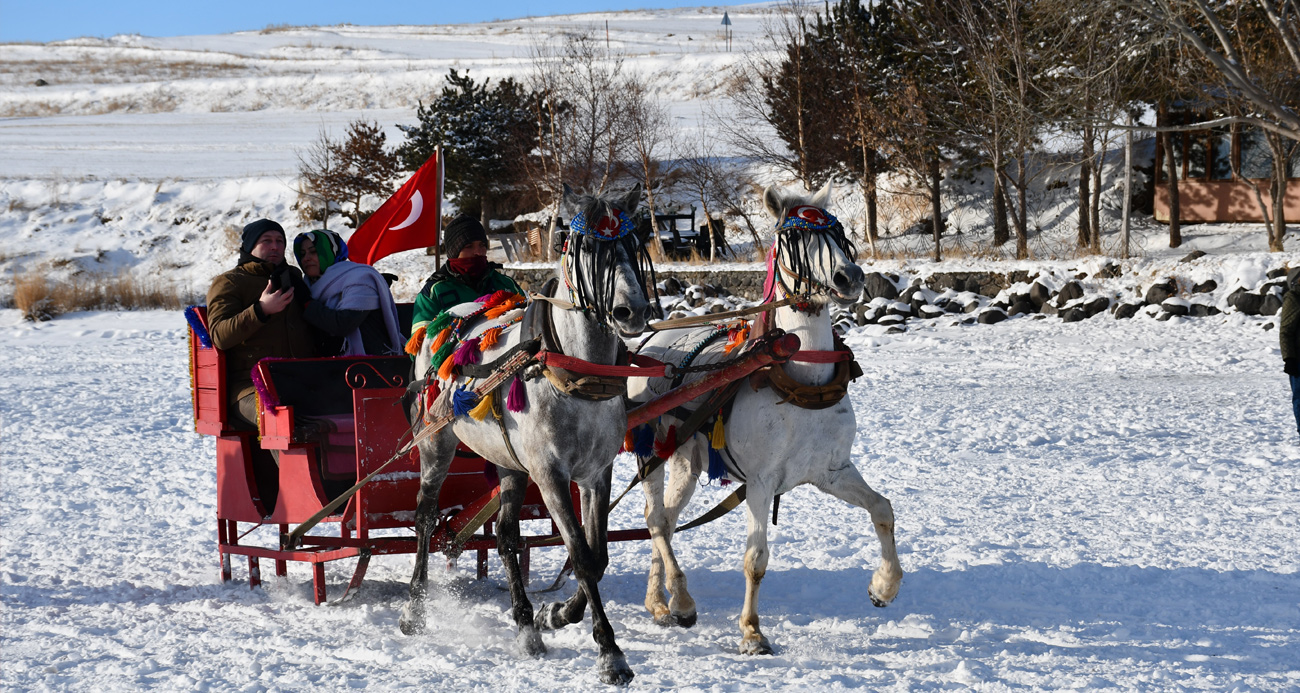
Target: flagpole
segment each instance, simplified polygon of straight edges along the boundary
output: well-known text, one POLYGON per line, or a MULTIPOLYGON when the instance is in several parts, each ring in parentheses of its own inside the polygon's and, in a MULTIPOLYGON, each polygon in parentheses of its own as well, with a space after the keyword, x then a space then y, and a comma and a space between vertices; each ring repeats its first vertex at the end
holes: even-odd
POLYGON ((437 182, 437 211, 435 223, 435 235, 434 239, 435 255, 435 268, 441 268, 441 253, 440 242, 442 229, 443 203, 444 162, 441 144, 435 148, 435 156, 437 160, 438 173, 437 182))

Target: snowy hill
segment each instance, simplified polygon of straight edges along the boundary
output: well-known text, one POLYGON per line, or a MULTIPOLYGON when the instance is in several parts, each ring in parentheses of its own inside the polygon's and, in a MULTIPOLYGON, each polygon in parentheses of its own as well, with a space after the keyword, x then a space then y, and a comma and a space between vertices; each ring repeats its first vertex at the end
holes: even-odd
MULTIPOLYGON (((232 229, 261 216, 298 224, 293 208, 297 155, 323 129, 339 133, 348 121, 363 117, 383 124, 394 144, 403 138, 394 125, 413 122, 416 103, 436 92, 450 66, 480 77, 526 76, 529 52, 537 41, 589 28, 603 37, 607 22, 610 49, 625 56, 627 68, 644 75, 668 104, 678 129, 710 128, 704 115, 722 98, 723 88, 743 49, 757 45, 773 6, 759 4, 532 18, 472 25, 369 27, 281 27, 218 36, 85 38, 38 45, 0 44, 0 122, 0 235, 7 239, 0 257, 0 302, 11 294, 13 273, 33 268, 57 278, 80 272, 130 272, 174 281, 182 290, 201 293, 209 278, 233 262, 232 229), (726 52, 720 22, 724 8, 732 19, 736 52, 726 52)), ((1032 225, 1045 231, 1031 240, 1031 250, 1038 259, 1072 258, 1074 199, 1070 167, 1042 177, 1031 199, 1032 225)), ((1135 223, 1134 255, 1178 257, 1194 248, 1217 254, 1264 251, 1263 232, 1253 225, 1188 227, 1184 248, 1171 252, 1163 241, 1163 227, 1140 217, 1135 223)), ((989 232, 987 175, 947 181, 945 205, 954 234, 945 241, 950 256, 980 257, 989 232)), ((895 234, 881 244, 884 255, 926 257, 928 238, 897 236, 924 213, 899 182, 883 181, 881 224, 895 234)), ((1121 199, 1119 153, 1112 150, 1104 181, 1103 220, 1105 251, 1116 255, 1118 210, 1121 199)), ((381 266, 402 276, 395 293, 407 299, 432 268, 428 259, 415 250, 384 261, 381 266)), ((849 186, 838 189, 833 211, 857 230, 863 228, 861 192, 849 186)), ((761 183, 784 182, 770 171, 749 171, 761 183)), ((1139 163, 1150 160, 1150 143, 1138 149, 1139 163)), ((762 220, 756 199, 750 209, 762 220)))

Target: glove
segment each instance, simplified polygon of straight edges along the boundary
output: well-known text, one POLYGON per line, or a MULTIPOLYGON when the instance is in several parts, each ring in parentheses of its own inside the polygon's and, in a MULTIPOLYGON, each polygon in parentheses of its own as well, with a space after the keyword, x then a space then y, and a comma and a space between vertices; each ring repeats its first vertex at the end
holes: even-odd
POLYGON ((1292 358, 1284 360, 1284 372, 1288 375, 1294 377, 1300 377, 1300 358, 1292 358))

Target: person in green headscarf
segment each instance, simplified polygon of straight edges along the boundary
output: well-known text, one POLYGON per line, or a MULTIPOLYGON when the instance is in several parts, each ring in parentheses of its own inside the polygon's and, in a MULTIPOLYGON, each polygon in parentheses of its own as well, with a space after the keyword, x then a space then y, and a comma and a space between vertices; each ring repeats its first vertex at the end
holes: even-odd
POLYGON ((322 333, 322 355, 382 355, 402 353, 403 341, 399 327, 396 306, 385 279, 370 266, 347 261, 347 245, 338 234, 327 230, 317 230, 301 234, 294 240, 294 253, 310 287, 311 298, 303 312, 304 319, 322 333))

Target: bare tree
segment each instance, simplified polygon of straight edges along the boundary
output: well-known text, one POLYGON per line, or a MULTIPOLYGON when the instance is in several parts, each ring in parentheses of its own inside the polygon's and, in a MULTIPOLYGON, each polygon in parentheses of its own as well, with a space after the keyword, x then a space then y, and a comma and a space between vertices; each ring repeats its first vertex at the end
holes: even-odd
POLYGON ((1295 0, 1244 0, 1240 2, 1220 3, 1207 0, 1123 0, 1122 4, 1140 13, 1181 41, 1213 68, 1238 99, 1250 105, 1252 113, 1241 120, 1292 140, 1300 140, 1300 113, 1295 109, 1294 82, 1271 79, 1284 63, 1290 75, 1300 74, 1300 4, 1295 0), (1258 58, 1266 53, 1269 64, 1261 63, 1258 58), (1260 20, 1254 21, 1242 15, 1255 14, 1260 20))
POLYGON ((756 163, 773 167, 797 178, 809 189, 814 189, 813 170, 809 154, 809 141, 813 135, 807 106, 810 86, 807 82, 811 60, 807 37, 807 22, 812 13, 808 5, 797 0, 783 0, 765 17, 762 38, 747 51, 731 78, 727 91, 729 102, 726 116, 717 119, 716 126, 732 150, 756 163), (772 98, 777 91, 790 108, 773 108, 772 98), (789 134, 789 144, 777 134, 783 131, 789 134))
POLYGON ((607 51, 589 27, 584 31, 549 39, 537 37, 530 46, 531 71, 527 83, 529 90, 539 95, 535 105, 540 169, 532 178, 540 200, 549 200, 555 206, 547 248, 548 258, 554 243, 554 232, 564 182, 591 193, 603 191, 618 174, 620 164, 629 153, 624 131, 625 112, 621 98, 623 83, 623 56, 607 51))
POLYGON ((313 143, 306 148, 297 152, 299 178, 296 187, 299 217, 305 222, 319 222, 323 228, 328 228, 328 219, 331 212, 338 209, 340 202, 345 196, 340 183, 340 170, 344 167, 336 153, 337 145, 326 130, 322 129, 313 143))
POLYGON ((667 108, 638 76, 630 76, 625 80, 623 92, 626 96, 625 133, 632 153, 631 172, 641 183, 645 193, 653 237, 648 247, 653 260, 659 262, 664 261, 662 247, 657 240, 658 227, 656 197, 671 183, 675 170, 675 160, 666 157, 674 148, 674 131, 667 108))
POLYGON ((725 243, 725 239, 720 239, 721 232, 716 230, 713 221, 713 213, 721 209, 729 182, 724 163, 717 151, 717 146, 703 126, 685 141, 683 155, 680 159, 680 184, 694 199, 698 200, 704 213, 705 228, 708 235, 710 262, 716 262, 719 246, 725 243))

